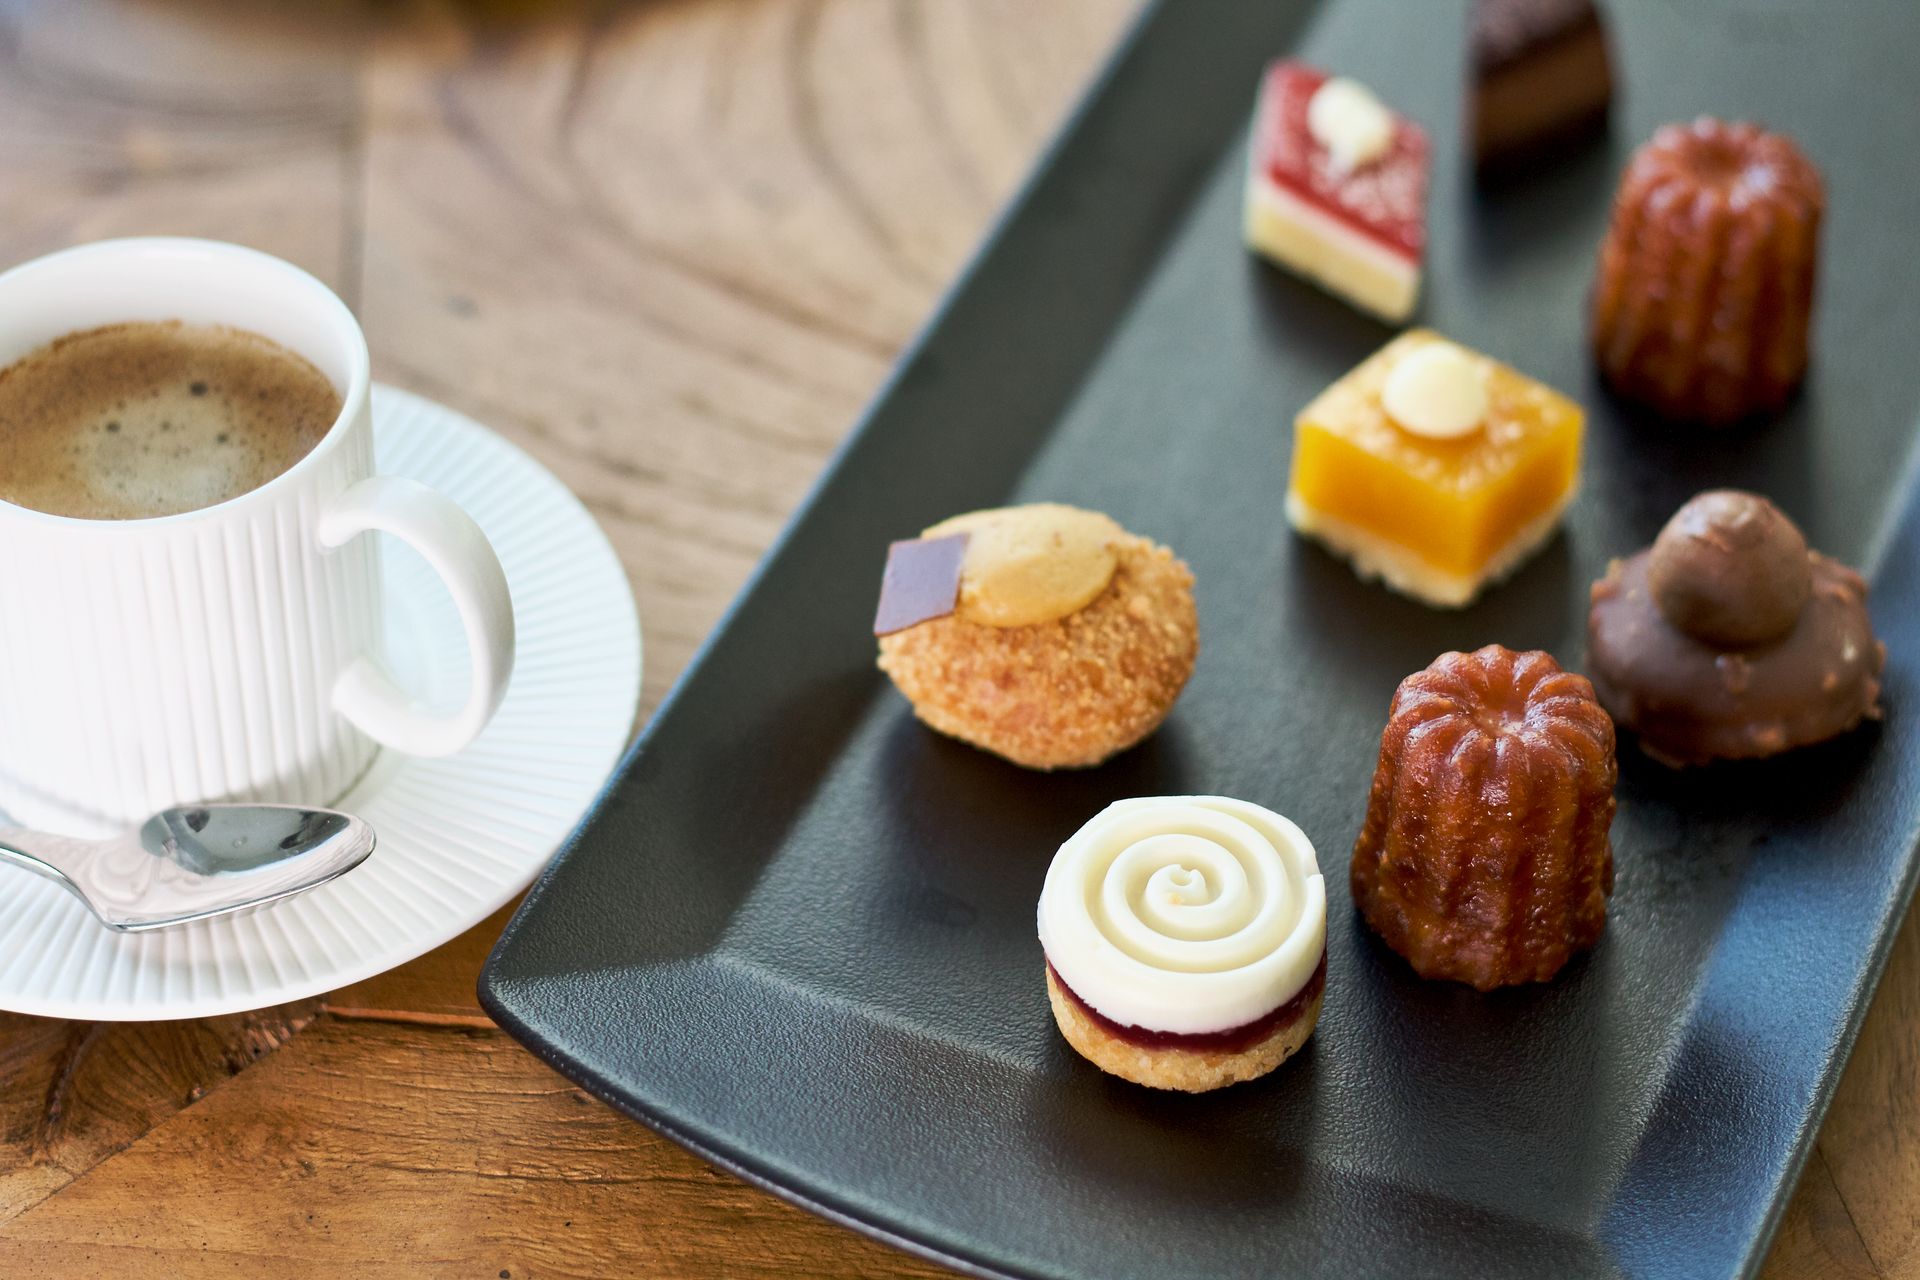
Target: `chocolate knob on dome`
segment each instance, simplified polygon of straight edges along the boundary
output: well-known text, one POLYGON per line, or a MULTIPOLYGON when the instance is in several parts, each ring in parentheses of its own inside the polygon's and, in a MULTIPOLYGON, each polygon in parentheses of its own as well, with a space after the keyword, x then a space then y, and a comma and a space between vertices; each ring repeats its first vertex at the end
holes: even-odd
POLYGON ((1678 510, 1653 544, 1647 578, 1655 603, 1669 624, 1698 640, 1722 648, 1745 648, 1781 638, 1795 627, 1811 591, 1812 565, 1805 536, 1779 508, 1760 495, 1732 490, 1702 492, 1678 510))
POLYGON ((1818 171, 1790 139, 1754 126, 1702 118, 1688 125, 1667 125, 1636 153, 1621 181, 1600 255, 1592 299, 1592 340, 1601 370, 1616 392, 1675 420, 1721 426, 1784 405, 1805 374, 1824 188, 1818 171))

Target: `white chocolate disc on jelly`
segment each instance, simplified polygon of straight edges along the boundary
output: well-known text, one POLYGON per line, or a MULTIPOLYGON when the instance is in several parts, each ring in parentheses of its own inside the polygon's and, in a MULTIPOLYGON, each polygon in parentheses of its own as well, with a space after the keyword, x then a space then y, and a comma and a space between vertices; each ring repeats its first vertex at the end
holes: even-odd
POLYGON ((1481 428, 1489 407, 1484 372, 1478 359, 1453 343, 1438 340, 1405 355, 1389 373, 1382 390, 1382 406, 1395 424, 1414 435, 1441 440, 1459 439, 1481 428))
POLYGON ((1365 86, 1347 77, 1333 77, 1324 82, 1308 101, 1307 127, 1314 140, 1328 150, 1333 169, 1342 173, 1351 172, 1383 156, 1391 146, 1395 121, 1391 111, 1365 86))

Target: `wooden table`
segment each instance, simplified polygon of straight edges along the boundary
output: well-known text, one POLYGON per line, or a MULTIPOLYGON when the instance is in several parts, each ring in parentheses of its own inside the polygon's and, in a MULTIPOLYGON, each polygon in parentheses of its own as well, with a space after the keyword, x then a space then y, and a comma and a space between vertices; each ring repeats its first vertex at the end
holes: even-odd
MULTIPOLYGON (((533 452, 586 500, 624 559, 647 626, 646 711, 688 659, 1132 11, 1132 0, 662 0, 647 3, 277 4, 264 0, 0 0, 0 264, 115 233, 177 232, 243 241, 294 260, 333 284, 365 320, 378 376, 467 410, 533 452)), ((82 1025, 0 1015, 0 1276, 935 1275, 939 1269, 824 1223, 711 1168, 570 1087, 489 1024, 471 991, 503 916, 403 969, 328 997, 255 1015, 151 1026, 82 1025)), ((1920 929, 1909 923, 1769 1266, 1776 1277, 1920 1275, 1920 929)))

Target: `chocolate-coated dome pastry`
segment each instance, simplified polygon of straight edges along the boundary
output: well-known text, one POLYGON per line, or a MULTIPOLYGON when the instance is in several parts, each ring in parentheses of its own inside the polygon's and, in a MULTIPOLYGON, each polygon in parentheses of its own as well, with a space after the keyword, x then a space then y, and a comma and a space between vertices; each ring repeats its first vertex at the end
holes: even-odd
POLYGON ((1674 514, 1652 547, 1614 565, 1592 589, 1589 629, 1590 667, 1600 699, 1622 727, 1635 731, 1646 753, 1673 766, 1767 756, 1837 736, 1880 714, 1878 699, 1886 649, 1874 636, 1866 606, 1867 584, 1854 570, 1809 549, 1799 529, 1768 499, 1741 491, 1721 490, 1699 494, 1674 514))
POLYGON ((1674 419, 1720 425, 1783 406, 1804 375, 1824 193, 1819 172, 1790 139, 1756 127, 1702 118, 1689 125, 1667 125, 1636 153, 1621 181, 1600 256, 1592 300, 1592 338, 1600 368, 1617 392, 1674 419))
POLYGON ((1585 677, 1566 672, 1545 652, 1518 653, 1496 645, 1470 653, 1447 653, 1402 682, 1393 698, 1363 827, 1349 869, 1354 900, 1370 924, 1422 977, 1458 980, 1482 989, 1550 979, 1577 952, 1593 946, 1603 930, 1614 875, 1609 836, 1617 775, 1614 728, 1585 677))

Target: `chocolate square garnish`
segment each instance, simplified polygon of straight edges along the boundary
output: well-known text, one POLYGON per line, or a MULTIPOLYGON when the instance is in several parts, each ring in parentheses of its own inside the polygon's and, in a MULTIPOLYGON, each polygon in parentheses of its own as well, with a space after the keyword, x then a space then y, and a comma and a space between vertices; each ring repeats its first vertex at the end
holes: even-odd
POLYGON ((961 533, 936 538, 896 541, 890 545, 874 627, 875 636, 882 636, 952 613, 957 605, 963 563, 970 535, 961 533))

